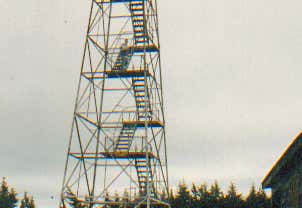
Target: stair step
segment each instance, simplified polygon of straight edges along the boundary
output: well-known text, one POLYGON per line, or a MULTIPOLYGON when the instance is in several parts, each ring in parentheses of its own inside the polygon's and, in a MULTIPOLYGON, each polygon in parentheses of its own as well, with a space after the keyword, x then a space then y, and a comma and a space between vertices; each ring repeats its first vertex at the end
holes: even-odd
POLYGON ((132 9, 131 7, 132 16, 136 16, 137 14, 141 15, 139 14, 144 14, 144 11, 142 7, 133 7, 132 9))
POLYGON ((146 168, 148 166, 144 165, 136 165, 137 168, 146 168))
POLYGON ((139 106, 136 108, 143 109, 147 106, 139 106))
POLYGON ((143 78, 141 79, 133 79, 133 84, 134 86, 138 86, 141 85, 144 86, 144 84, 142 85, 142 81, 143 82, 145 82, 145 79, 143 78))
POLYGON ((148 41, 148 39, 144 36, 137 36, 139 37, 134 37, 134 38, 136 41, 141 40, 148 41))
POLYGON ((135 41, 139 40, 143 40, 148 41, 147 37, 144 35, 140 36, 134 36, 135 41))
POLYGON ((137 6, 143 6, 143 2, 131 2, 130 5, 130 7, 137 6))
POLYGON ((131 12, 132 11, 139 11, 137 10, 141 11, 144 11, 144 5, 142 4, 138 4, 134 5, 130 5, 131 12))
POLYGON ((136 81, 144 81, 146 79, 143 77, 136 77, 138 78, 134 78, 131 80, 136 81))
POLYGON ((120 135, 119 138, 130 138, 128 137, 133 135, 120 135))
POLYGON ((144 26, 144 21, 133 21, 133 25, 136 26, 144 26))
POLYGON ((124 143, 120 144, 117 144, 118 147, 126 147, 124 146, 128 147, 128 143, 124 144, 124 143))
POLYGON ((145 94, 145 88, 143 91, 135 92, 135 96, 143 96, 144 98, 145 94))
POLYGON ((137 89, 135 90, 133 91, 135 92, 145 92, 145 89, 137 89))
POLYGON ((142 23, 140 22, 144 23, 144 19, 135 19, 131 21, 139 23, 142 23))
POLYGON ((144 21, 144 16, 132 16, 132 21, 140 20, 144 21))
POLYGON ((134 36, 137 34, 145 34, 145 25, 138 24, 135 24, 134 26, 133 24, 134 36))
POLYGON ((145 92, 146 89, 145 89, 144 85, 138 86, 134 86, 136 85, 133 86, 135 92, 145 92), (142 90, 140 91, 135 91, 136 90, 142 90))
POLYGON ((138 160, 135 162, 139 165, 141 165, 141 163, 146 164, 147 163, 146 160, 138 160))
POLYGON ((135 40, 136 43, 148 43, 148 40, 135 40))
POLYGON ((136 100, 137 103, 140 104, 146 103, 149 104, 149 100, 136 100))
POLYGON ((144 87, 146 85, 142 84, 137 84, 133 85, 133 87, 144 87))
POLYGON ((129 137, 119 136, 119 140, 117 141, 125 142, 125 141, 129 142, 130 138, 129 140, 129 137))
POLYGON ((133 14, 132 17, 144 17, 144 14, 142 13, 138 14, 133 14))
POLYGON ((141 108, 149 108, 151 106, 147 105, 141 103, 136 105, 138 106, 136 107, 141 108))
POLYGON ((143 5, 143 1, 133 1, 129 3, 131 4, 129 5, 143 5))
POLYGON ((144 27, 134 27, 134 33, 137 34, 142 34, 146 35, 144 28, 145 29, 144 27))
POLYGON ((145 25, 134 25, 134 29, 133 27, 134 31, 135 32, 137 33, 144 32, 145 25))
POLYGON ((139 159, 135 161, 138 163, 146 163, 146 159, 139 159))
POLYGON ((144 31, 145 30, 139 31, 140 30, 135 30, 135 29, 139 29, 138 28, 134 28, 134 30, 135 33, 134 34, 135 37, 146 37, 146 35, 144 31))
POLYGON ((134 4, 135 3, 132 3, 130 4, 130 8, 137 7, 143 7, 144 6, 142 2, 138 2, 134 4))
POLYGON ((118 144, 129 144, 129 140, 125 141, 119 141, 118 144))

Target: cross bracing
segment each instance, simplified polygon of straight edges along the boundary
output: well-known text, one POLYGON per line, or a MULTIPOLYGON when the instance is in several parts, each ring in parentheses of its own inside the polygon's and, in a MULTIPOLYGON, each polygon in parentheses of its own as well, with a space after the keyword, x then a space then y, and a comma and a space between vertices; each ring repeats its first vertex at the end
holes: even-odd
POLYGON ((76 201, 90 208, 95 207, 106 207, 116 205, 120 207, 169 207, 168 203, 159 197, 163 194, 167 196, 169 192, 167 164, 165 126, 162 86, 158 25, 157 0, 92 0, 79 82, 64 177, 60 205, 64 207, 71 207, 72 202, 76 201))

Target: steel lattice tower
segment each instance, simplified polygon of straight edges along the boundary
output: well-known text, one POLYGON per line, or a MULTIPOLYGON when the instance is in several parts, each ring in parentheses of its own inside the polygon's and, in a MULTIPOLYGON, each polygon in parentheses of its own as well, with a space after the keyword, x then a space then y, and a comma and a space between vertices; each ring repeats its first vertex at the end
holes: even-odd
POLYGON ((80 203, 90 208, 95 207, 169 207, 168 203, 161 199, 162 195, 169 196, 165 128, 162 85, 157 5, 157 0, 92 0, 82 64, 73 120, 60 202, 60 207, 72 207, 72 203, 80 203))

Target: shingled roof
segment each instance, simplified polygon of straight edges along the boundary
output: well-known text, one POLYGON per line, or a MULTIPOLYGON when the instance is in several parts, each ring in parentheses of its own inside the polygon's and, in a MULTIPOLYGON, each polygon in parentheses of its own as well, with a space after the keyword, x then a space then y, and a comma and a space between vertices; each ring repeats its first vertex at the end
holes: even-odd
POLYGON ((290 168, 293 168, 296 164, 297 159, 301 159, 302 154, 298 154, 299 152, 301 153, 302 151, 302 131, 301 133, 297 135, 293 141, 288 146, 285 151, 277 161, 263 180, 262 183, 263 188, 271 188, 273 184, 274 186, 274 181, 278 181, 278 178, 284 176, 286 172, 288 172, 290 168), (299 158, 296 157, 299 156, 299 158))

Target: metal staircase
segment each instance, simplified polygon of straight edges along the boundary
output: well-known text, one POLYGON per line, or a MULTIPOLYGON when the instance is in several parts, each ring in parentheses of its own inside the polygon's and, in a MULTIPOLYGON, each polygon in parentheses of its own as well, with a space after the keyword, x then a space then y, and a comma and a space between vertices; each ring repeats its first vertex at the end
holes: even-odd
POLYGON ((146 22, 144 12, 144 0, 136 0, 134 1, 130 1, 129 6, 131 14, 133 30, 134 32, 134 41, 136 45, 147 45, 149 40, 147 33, 146 26, 146 22))
POLYGON ((139 193, 142 195, 146 194, 147 188, 147 178, 149 178, 149 184, 151 185, 150 191, 152 196, 154 195, 154 187, 152 182, 153 178, 151 169, 150 164, 148 166, 146 158, 139 158, 135 160, 135 165, 137 173, 138 180, 139 186, 139 193), (148 172, 149 170, 149 173, 148 172), (149 174, 149 177, 148 176, 149 174))
POLYGON ((131 59, 133 55, 133 50, 130 48, 126 46, 122 46, 118 56, 113 67, 113 70, 126 70, 129 66, 131 59))
POLYGON ((118 152, 128 152, 136 130, 136 126, 134 125, 123 125, 115 147, 115 151, 118 152))
POLYGON ((148 93, 147 87, 147 83, 145 77, 135 77, 133 78, 132 79, 132 84, 135 100, 137 111, 138 120, 151 120, 152 116, 151 105, 148 93))

